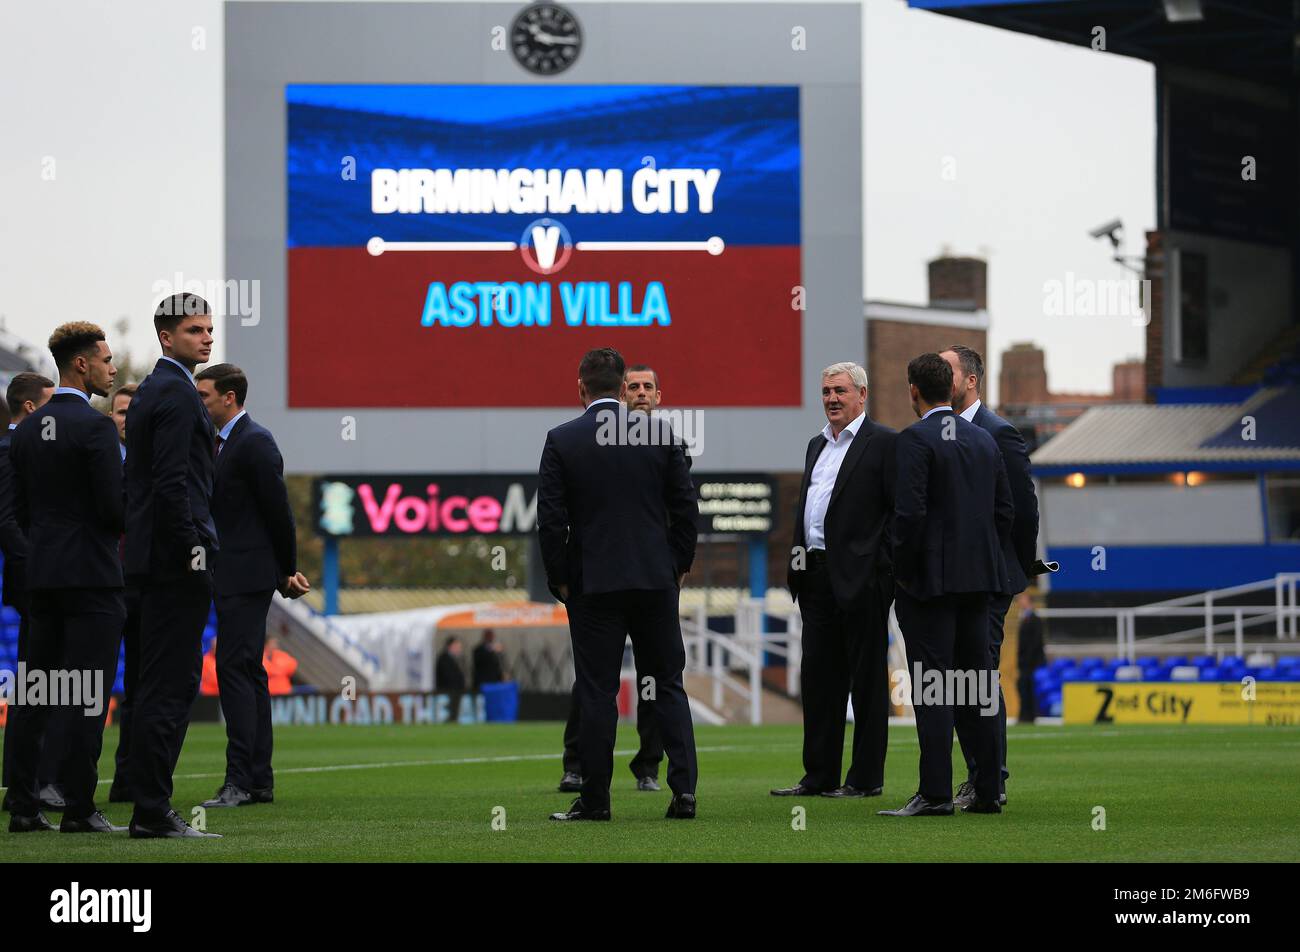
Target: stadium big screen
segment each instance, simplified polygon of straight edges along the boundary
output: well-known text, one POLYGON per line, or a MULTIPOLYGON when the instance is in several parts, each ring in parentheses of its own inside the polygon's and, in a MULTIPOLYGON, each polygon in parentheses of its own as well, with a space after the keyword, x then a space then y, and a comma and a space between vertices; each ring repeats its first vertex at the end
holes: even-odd
POLYGON ((335 384, 357 365, 386 366, 385 386, 347 395, 349 405, 399 407, 570 407, 575 395, 572 368, 590 347, 615 345, 633 361, 652 365, 671 386, 674 404, 692 406, 798 406, 801 402, 801 312, 792 306, 792 290, 801 284, 799 90, 792 86, 661 86, 287 85, 289 408, 337 407, 342 392, 335 384), (717 365, 722 353, 746 369, 744 386, 718 386, 717 365), (482 386, 486 366, 516 382, 510 386, 482 386))

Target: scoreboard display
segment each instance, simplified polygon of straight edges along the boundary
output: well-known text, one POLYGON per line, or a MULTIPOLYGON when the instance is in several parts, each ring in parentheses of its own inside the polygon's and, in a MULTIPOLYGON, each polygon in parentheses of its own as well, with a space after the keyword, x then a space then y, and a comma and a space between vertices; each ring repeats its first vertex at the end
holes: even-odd
POLYGON ((794 86, 656 86, 290 85, 286 86, 288 227, 288 404, 292 409, 339 406, 339 380, 358 364, 385 367, 384 386, 346 396, 350 407, 572 407, 576 362, 591 347, 616 346, 629 362, 653 365, 679 407, 801 405, 800 91, 794 86), (717 385, 723 364, 745 367, 745 385, 717 385), (484 386, 487 377, 519 382, 484 386))

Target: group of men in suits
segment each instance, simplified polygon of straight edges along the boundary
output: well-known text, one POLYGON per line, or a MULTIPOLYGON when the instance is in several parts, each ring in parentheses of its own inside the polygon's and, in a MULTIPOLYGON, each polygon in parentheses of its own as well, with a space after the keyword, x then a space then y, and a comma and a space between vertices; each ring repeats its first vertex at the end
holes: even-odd
POLYGON ((956 807, 972 813, 997 813, 1005 803, 1005 709, 997 677, 1006 611, 1034 569, 1038 516, 1026 445, 1016 429, 984 407, 979 398, 984 371, 979 353, 957 344, 941 354, 921 354, 908 365, 908 388, 918 422, 898 433, 871 420, 866 412, 867 376, 859 364, 841 363, 825 368, 821 383, 827 424, 807 447, 787 583, 798 605, 803 626, 801 688, 804 711, 803 778, 793 786, 771 790, 777 796, 871 797, 883 792, 890 698, 888 612, 893 604, 907 651, 921 754, 918 792, 901 809, 879 812, 894 816, 951 815, 956 807), (954 795, 950 754, 955 727, 969 772, 954 795), (851 696, 855 718, 849 771, 841 784, 846 705, 851 696), (916 688, 935 679, 945 688, 936 695, 916 688), (958 685, 984 685, 984 692, 951 689, 958 685))
MULTIPOLYGON (((0 531, 6 562, 5 597, 21 599, 24 631, 19 656, 30 671, 63 672, 111 687, 121 643, 127 645, 122 726, 110 801, 134 803, 129 829, 131 838, 198 838, 218 836, 190 825, 172 806, 172 781, 200 681, 203 629, 215 596, 219 629, 221 700, 228 736, 226 781, 206 808, 272 801, 270 710, 262 653, 267 611, 274 591, 297 598, 310 587, 296 567, 295 533, 278 450, 271 435, 243 412, 248 382, 239 369, 224 363, 193 373, 211 355, 212 313, 204 299, 187 293, 166 298, 153 314, 162 357, 138 387, 114 393, 109 417, 89 406, 91 396, 108 396, 117 372, 103 330, 87 321, 64 324, 49 338, 60 381, 44 406, 25 396, 0 475, 0 531)), ((40 808, 37 775, 41 748, 55 742, 65 801, 61 832, 123 832, 96 807, 95 792, 107 704, 91 711, 60 697, 58 705, 22 704, 11 707, 5 754, 9 775, 10 832, 53 830, 40 808)))

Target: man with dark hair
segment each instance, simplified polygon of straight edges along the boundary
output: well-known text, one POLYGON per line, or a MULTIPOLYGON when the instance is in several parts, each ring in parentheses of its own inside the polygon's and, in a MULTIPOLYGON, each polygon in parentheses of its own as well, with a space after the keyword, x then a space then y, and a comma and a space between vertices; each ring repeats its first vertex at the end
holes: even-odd
MULTIPOLYGON (((14 469, 14 513, 29 542, 24 581, 31 600, 30 668, 46 673, 47 683, 56 684, 55 672, 71 672, 82 679, 80 696, 51 697, 54 729, 61 745, 65 806, 60 831, 74 833, 124 832, 126 828, 112 825, 96 807, 97 764, 125 613, 118 542, 123 526, 121 463, 113 424, 89 404, 91 395, 107 396, 116 372, 103 330, 87 322, 70 322, 55 329, 48 342, 59 372, 60 384, 44 407, 27 417, 13 432, 9 455, 14 469)), ((51 828, 40 811, 37 777, 41 717, 26 705, 15 706, 11 832, 27 832, 51 828)))
POLYGON ((213 577, 218 628, 216 672, 227 735, 225 780, 215 797, 204 802, 203 807, 230 807, 273 802, 272 727, 267 673, 263 664, 267 615, 275 591, 290 599, 303 595, 311 588, 296 566, 296 529, 284 479, 282 458, 271 432, 254 421, 244 408, 248 390, 248 379, 238 367, 225 363, 208 367, 196 375, 196 385, 217 433, 212 513, 222 551, 215 555, 213 577))
MULTIPOLYGON (((980 399, 985 371, 982 355, 968 347, 958 344, 950 347, 940 355, 952 366, 954 378, 952 400, 953 409, 964 419, 986 430, 994 439, 1006 469, 1014 507, 1014 519, 1009 537, 1004 540, 1004 556, 1010 582, 1009 591, 991 596, 988 608, 991 660, 995 670, 999 668, 1006 616, 1015 595, 1025 590, 1035 571, 1039 514, 1027 445, 1016 427, 987 408, 980 399)), ((957 724, 958 739, 967 764, 968 778, 960 786, 954 800, 954 805, 963 806, 974 800, 975 763, 972 753, 973 741, 967 721, 957 724)), ((1000 697, 998 720, 1000 740, 1000 803, 1006 803, 1005 784, 1008 777, 1005 699, 1000 697)))
POLYGON ((919 790, 904 807, 881 814, 901 817, 953 815, 952 752, 954 717, 969 723, 977 771, 975 799, 961 809, 971 813, 999 813, 997 766, 999 762, 996 710, 981 709, 981 696, 990 704, 999 703, 989 649, 988 602, 991 593, 1004 593, 1009 584, 1002 551, 1014 514, 1005 468, 991 435, 952 412, 952 368, 942 356, 930 352, 913 359, 907 367, 911 401, 919 421, 901 432, 897 439, 896 505, 893 532, 896 611, 907 650, 920 752, 919 790), (937 681, 941 689, 937 704, 929 687, 937 681))
MULTIPOLYGON (((29 661, 29 620, 28 601, 24 587, 24 571, 27 552, 27 541, 17 522, 14 509, 13 472, 9 457, 9 448, 13 430, 30 414, 44 405, 53 393, 55 384, 45 376, 29 371, 13 376, 6 393, 6 401, 10 419, 7 428, 0 435, 0 549, 3 553, 3 586, 0 592, 3 604, 12 607, 19 615, 19 630, 16 661, 21 664, 29 661)), ((9 734, 14 720, 10 718, 6 722, 3 761, 3 783, 8 790, 12 789, 11 771, 12 745, 9 734)), ((53 787, 41 789, 41 800, 47 808, 63 809, 62 793, 53 787)), ((11 795, 7 792, 4 799, 4 810, 9 810, 11 795)))
POLYGON ((132 729, 130 787, 135 804, 130 833, 133 838, 216 837, 191 827, 171 806, 172 778, 198 690, 202 663, 202 634, 212 600, 211 561, 217 552, 217 535, 210 511, 214 468, 212 424, 192 377, 195 365, 208 361, 213 340, 211 311, 203 299, 187 292, 163 300, 155 311, 154 324, 163 354, 134 395, 127 419, 125 574, 141 591, 140 678, 132 729))
MULTIPOLYGON (((141 596, 138 585, 127 583, 124 589, 126 613, 122 639, 124 650, 123 683, 123 697, 117 708, 118 743, 115 755, 115 773, 108 797, 110 803, 133 802, 129 782, 131 738, 139 673, 139 643, 141 596)), ((138 388, 136 384, 124 384, 113 393, 110 403, 110 415, 117 428, 120 454, 124 467, 126 456, 126 421, 130 404, 138 388)), ((124 559, 124 535, 118 549, 124 559)))
MULTIPOLYGON (((638 670, 636 678, 638 750, 629 765, 639 791, 660 792, 658 782, 659 766, 664 756, 663 743, 653 711, 653 702, 642 688, 642 679, 638 670)), ((660 406, 662 394, 657 373, 644 364, 627 367, 625 374, 624 402, 629 410, 652 413, 660 406)), ((563 775, 558 788, 560 792, 580 792, 583 781, 583 772, 578 748, 580 707, 575 683, 564 733, 563 775)), ((636 558, 638 553, 627 553, 628 557, 636 558)), ((687 454, 688 469, 692 458, 687 454)))
POLYGON ((623 399, 625 365, 617 351, 607 348, 589 351, 579 365, 578 395, 586 412, 548 432, 540 465, 537 513, 539 540, 550 590, 568 609, 580 709, 579 749, 585 776, 581 794, 567 812, 552 814, 554 820, 608 820, 620 672, 625 642, 630 634, 641 673, 650 677, 659 726, 669 758, 668 784, 674 793, 666 816, 677 819, 694 818, 698 768, 689 705, 682 679, 685 657, 678 616, 679 587, 694 558, 698 509, 683 446, 666 421, 651 419, 651 426, 630 431, 623 399), (649 431, 647 439, 608 439, 610 433, 649 431))

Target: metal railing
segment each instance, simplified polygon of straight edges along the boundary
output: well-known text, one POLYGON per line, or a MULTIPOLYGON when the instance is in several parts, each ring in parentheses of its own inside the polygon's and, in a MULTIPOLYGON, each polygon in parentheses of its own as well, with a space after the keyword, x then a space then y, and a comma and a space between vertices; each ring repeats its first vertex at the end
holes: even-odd
POLYGON ((772 655, 786 659, 786 688, 791 697, 798 694, 801 653, 801 628, 798 611, 791 612, 787 620, 787 632, 765 632, 763 599, 741 598, 736 610, 734 635, 710 630, 704 605, 699 605, 681 618, 681 625, 686 654, 685 674, 709 677, 710 703, 715 712, 721 713, 729 697, 737 698, 748 711, 748 722, 753 725, 762 724, 763 671, 765 656, 772 655))
POLYGON ((1201 625, 1144 637, 1140 643, 1148 652, 1173 654, 1182 648, 1203 644, 1204 654, 1223 656, 1228 645, 1219 641, 1219 635, 1232 633, 1231 647, 1238 656, 1246 653, 1246 629, 1273 621, 1274 641, 1296 641, 1300 630, 1300 609, 1297 598, 1297 584, 1300 580, 1300 573, 1280 573, 1272 578, 1136 606, 1101 608, 1043 608, 1037 613, 1045 619, 1088 618, 1098 619, 1113 618, 1116 626, 1116 656, 1133 662, 1137 656, 1139 643, 1137 625, 1139 619, 1200 618, 1201 625), (1272 604, 1223 605, 1223 600, 1269 590, 1274 591, 1272 604))

